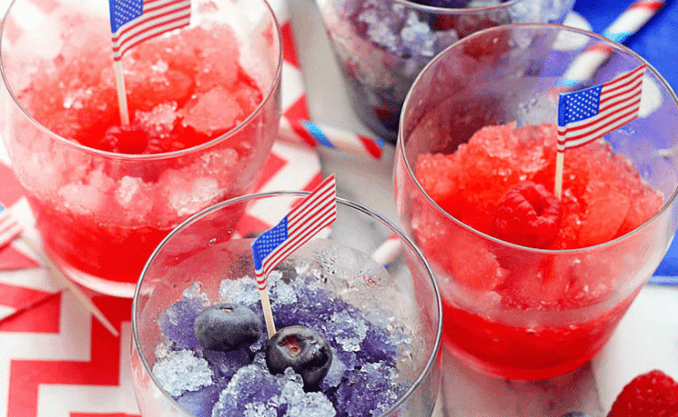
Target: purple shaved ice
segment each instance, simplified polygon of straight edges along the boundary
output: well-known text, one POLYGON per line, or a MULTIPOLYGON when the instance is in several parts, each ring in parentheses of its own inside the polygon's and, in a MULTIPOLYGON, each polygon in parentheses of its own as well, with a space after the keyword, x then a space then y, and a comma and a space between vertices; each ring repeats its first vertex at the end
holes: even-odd
POLYGON ((257 409, 261 412, 265 409, 270 399, 277 396, 281 393, 281 388, 277 378, 256 365, 249 365, 240 369, 229 382, 225 389, 220 393, 219 398, 214 407, 213 416, 246 417, 248 410, 257 409))
POLYGON ((204 388, 198 391, 192 391, 186 392, 177 398, 176 401, 197 417, 211 417, 213 404, 218 400, 220 392, 224 389, 225 384, 215 385, 204 388))
POLYGON ((193 323, 195 319, 205 308, 202 300, 198 298, 183 298, 169 307, 164 311, 160 313, 157 320, 163 335, 170 341, 174 343, 177 349, 184 349, 201 350, 201 347, 195 336, 193 329, 193 323))
POLYGON ((397 372, 393 368, 380 363, 373 364, 365 364, 361 369, 350 372, 347 378, 347 382, 339 386, 331 399, 335 403, 345 405, 337 416, 378 416, 389 408, 407 389, 396 383, 397 372))
MULTIPOLYGON (((193 296, 184 297, 159 315, 158 322, 166 340, 162 343, 171 351, 190 348, 195 351, 196 356, 207 361, 216 384, 193 392, 183 393, 177 400, 198 417, 247 416, 281 417, 301 413, 306 417, 325 416, 370 416, 377 415, 392 406, 412 383, 398 381, 397 358, 401 351, 398 347, 409 340, 400 328, 389 326, 387 322, 373 319, 374 312, 361 310, 337 297, 334 293, 317 285, 311 278, 302 276, 283 279, 283 274, 271 274, 268 281, 274 319, 277 330, 298 324, 314 329, 326 338, 333 355, 332 365, 315 390, 305 391, 301 376, 288 367, 284 374, 272 375, 266 365, 263 354, 268 338, 265 333, 250 347, 228 352, 203 349, 193 335, 193 320, 205 309, 204 298, 193 296)), ((246 278, 228 283, 230 289, 255 291, 246 278)), ((263 329, 265 324, 260 302, 245 302, 260 318, 263 329)), ((234 298, 241 302, 255 298, 233 293, 234 298)), ((232 294, 227 288, 222 294, 232 294)))
POLYGON ((210 365, 216 380, 223 379, 228 380, 236 373, 239 368, 246 366, 252 363, 252 359, 253 355, 249 349, 245 348, 226 352, 206 349, 203 352, 203 357, 210 365))
POLYGON ((362 340, 360 349, 356 354, 362 361, 371 363, 378 362, 382 362, 390 366, 395 366, 395 360, 397 353, 396 347, 392 340, 392 336, 385 329, 372 326, 367 332, 366 337, 362 340))

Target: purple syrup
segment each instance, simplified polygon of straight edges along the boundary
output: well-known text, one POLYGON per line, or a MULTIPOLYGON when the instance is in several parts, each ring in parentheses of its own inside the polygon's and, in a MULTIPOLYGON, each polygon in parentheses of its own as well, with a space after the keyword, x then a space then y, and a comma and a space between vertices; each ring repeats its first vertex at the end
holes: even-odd
MULTIPOLYGON (((197 383, 188 391, 180 383, 191 378, 190 372, 177 364, 175 377, 166 377, 160 381, 166 391, 171 392, 177 401, 197 416, 243 416, 254 411, 259 415, 282 417, 288 415, 313 417, 342 416, 367 416, 378 415, 389 408, 410 386, 410 382, 400 382, 395 364, 400 354, 399 347, 411 342, 404 332, 377 319, 372 311, 363 311, 345 302, 310 279, 284 277, 274 272, 269 278, 270 299, 277 328, 301 324, 321 332, 330 345, 333 353, 332 365, 328 374, 321 382, 319 392, 304 392, 302 379, 289 368, 283 375, 271 375, 266 366, 263 350, 267 337, 266 333, 251 347, 231 352, 221 352, 204 349, 198 345, 192 333, 192 320, 205 308, 203 295, 187 290, 183 297, 159 315, 158 322, 165 340, 156 350, 161 349, 153 369, 157 378, 156 367, 162 366, 166 376, 168 364, 162 361, 177 356, 170 353, 180 350, 185 364, 186 349, 191 349, 197 361, 205 360, 211 372, 211 383, 206 386, 197 383)), ((263 316, 255 281, 248 277, 239 280, 223 282, 220 293, 229 295, 229 302, 239 302, 249 307, 259 315, 265 328, 263 316)))

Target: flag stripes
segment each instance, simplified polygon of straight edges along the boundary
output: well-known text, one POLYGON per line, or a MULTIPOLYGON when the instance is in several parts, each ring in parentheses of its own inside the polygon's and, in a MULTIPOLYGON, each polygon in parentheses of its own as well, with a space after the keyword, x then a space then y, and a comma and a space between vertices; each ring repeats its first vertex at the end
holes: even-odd
POLYGON ((260 290, 264 290, 266 286, 266 280, 271 271, 283 260, 293 252, 336 219, 336 183, 333 175, 326 179, 308 196, 275 226, 265 232, 252 242, 256 279, 260 290))
POLYGON ((185 26, 190 23, 191 11, 191 0, 110 0, 113 52, 114 60, 118 61, 128 49, 147 39, 161 34, 167 31, 185 26), (140 6, 143 8, 141 14, 134 13, 134 9, 140 6))
POLYGON ((614 79, 604 84, 579 91, 560 95, 559 105, 558 140, 557 151, 562 152, 567 148, 571 148, 583 145, 621 127, 637 117, 640 104, 642 89, 642 81, 645 69, 644 63, 637 68, 614 79))

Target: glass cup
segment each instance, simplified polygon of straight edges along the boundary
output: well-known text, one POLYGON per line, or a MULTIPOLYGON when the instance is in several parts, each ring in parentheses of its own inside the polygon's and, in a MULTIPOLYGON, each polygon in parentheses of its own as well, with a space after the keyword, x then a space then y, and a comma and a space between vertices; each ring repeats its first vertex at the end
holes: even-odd
POLYGON ((594 34, 557 25, 523 24, 502 26, 478 32, 447 48, 421 72, 406 100, 401 121, 394 168, 395 201, 403 228, 421 249, 433 269, 441 291, 444 313, 443 346, 457 358, 477 371, 506 378, 527 380, 546 379, 574 370, 589 360, 606 342, 627 309, 660 262, 676 231, 676 219, 678 99, 667 83, 646 61, 625 47, 594 34), (537 213, 553 212, 555 193, 556 135, 558 93, 577 81, 588 87, 601 84, 646 63, 639 117, 595 142, 565 151, 560 224, 543 215, 538 222, 559 224, 556 236, 537 228, 544 241, 538 245, 503 235, 504 209, 513 207, 515 184, 542 183, 551 203, 540 206, 540 198, 525 197, 537 213), (470 140, 479 129, 511 123, 520 128, 523 135, 495 129, 470 140), (628 178, 647 193, 628 197, 617 187, 628 178), (603 50, 607 55, 605 60, 595 60, 603 50), (573 78, 571 74, 587 74, 593 77, 573 78), (601 165, 600 156, 615 162, 601 165), (490 145, 485 148, 477 145, 484 141, 490 145), (653 206, 657 213, 646 213, 653 206), (577 215, 576 205, 584 209, 577 215))
POLYGON ((399 115, 406 95, 418 73, 435 55, 451 44, 481 29, 505 24, 531 22, 550 22, 561 23, 574 4, 574 0, 423 0, 419 1, 397 0, 317 0, 318 5, 354 111, 361 121, 378 136, 396 142, 399 115))
POLYGON ((2 28, 0 69, 4 80, 2 124, 4 138, 13 169, 24 188, 47 254, 69 278, 100 293, 131 298, 143 265, 162 238, 185 219, 211 204, 252 191, 277 134, 280 115, 280 82, 282 63, 282 42, 277 21, 266 0, 193 0, 190 25, 149 39, 129 49, 120 61, 131 124, 122 127, 116 91, 108 3, 67 0, 14 0, 10 6, 2 28))
MULTIPOLYGON (((277 329, 302 322, 324 333, 334 352, 331 369, 325 379, 332 388, 341 377, 350 382, 373 365, 378 369, 384 365, 397 363, 398 396, 394 394, 373 415, 428 416, 440 412, 438 397, 441 380, 440 365, 441 309, 438 290, 430 269, 419 251, 404 234, 385 218, 356 203, 338 198, 336 221, 294 252, 270 274, 268 284, 274 320, 277 329), (388 270, 369 256, 391 235, 401 246, 398 256, 388 264, 388 270), (348 306, 358 313, 358 329, 363 325, 363 336, 355 336, 350 323, 348 330, 330 326, 342 321, 343 313, 331 313, 338 305, 348 306), (315 301, 314 291, 327 292, 333 301, 315 301), (380 354, 373 354, 374 346, 396 356, 395 362, 380 354), (365 363, 356 362, 357 355, 368 358, 365 363), (289 308, 294 304, 298 310, 289 313, 289 308)), ((301 192, 274 192, 237 197, 209 208, 190 218, 166 237, 145 266, 134 297, 132 319, 133 334, 132 361, 133 382, 138 405, 143 416, 174 416, 211 415, 211 406, 206 408, 200 397, 209 397, 209 393, 181 391, 170 382, 190 380, 187 376, 165 377, 161 371, 168 355, 166 345, 178 350, 189 346, 211 361, 210 368, 221 369, 215 351, 201 348, 193 339, 193 314, 187 303, 197 302, 196 311, 203 311, 205 305, 225 301, 248 305, 258 314, 264 328, 259 292, 255 284, 251 240, 284 217, 293 204, 309 193, 301 192), (242 216, 242 212, 257 213, 258 220, 252 222, 252 216, 242 216), (189 332, 180 330, 182 322, 189 332)), ((343 393, 340 402, 348 408, 351 415, 368 415, 354 409, 375 402, 361 395, 393 388, 390 381, 366 388, 357 381, 353 392, 344 385, 329 390, 343 393)), ((267 338, 265 329, 261 338, 250 350, 257 351, 267 338)), ((225 385, 214 377, 219 388, 212 395, 212 403, 225 385)), ((249 394, 234 388, 236 397, 247 398, 249 394)), ((292 405, 277 404, 275 399, 268 403, 289 409, 292 405)), ((257 381, 248 383, 269 386, 273 383, 257 381)), ((247 406, 262 411, 264 404, 247 406)), ((322 393, 327 387, 321 384, 322 393)))

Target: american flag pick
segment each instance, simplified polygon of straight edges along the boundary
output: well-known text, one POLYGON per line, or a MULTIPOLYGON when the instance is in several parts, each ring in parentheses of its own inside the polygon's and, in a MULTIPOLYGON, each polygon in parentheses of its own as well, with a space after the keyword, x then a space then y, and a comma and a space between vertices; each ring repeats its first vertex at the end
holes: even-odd
POLYGON ((119 61, 127 50, 140 42, 168 31, 188 25, 191 17, 191 0, 109 0, 110 20, 112 36, 114 61, 119 61))
POLYGON ((633 70, 625 73, 606 83, 570 93, 560 94, 558 108, 558 141, 557 149, 560 154, 566 149, 581 146, 619 128, 637 117, 640 105, 642 88, 642 81, 646 66, 643 64, 633 70))
POLYGON ((20 225, 14 216, 12 216, 11 212, 0 203, 0 248, 2 248, 10 243, 19 236, 22 230, 20 225))
POLYGON ((274 268, 290 254, 313 237, 317 233, 336 219, 336 184, 334 175, 330 175, 320 184, 299 204, 288 213, 277 225, 263 233, 252 242, 252 247, 256 278, 260 290, 265 290, 267 277, 274 268))

